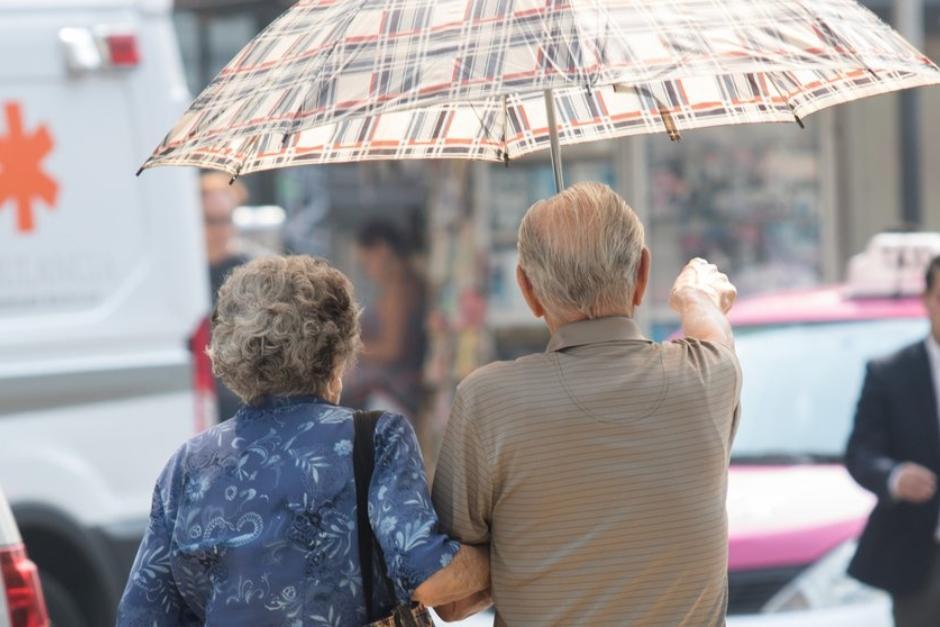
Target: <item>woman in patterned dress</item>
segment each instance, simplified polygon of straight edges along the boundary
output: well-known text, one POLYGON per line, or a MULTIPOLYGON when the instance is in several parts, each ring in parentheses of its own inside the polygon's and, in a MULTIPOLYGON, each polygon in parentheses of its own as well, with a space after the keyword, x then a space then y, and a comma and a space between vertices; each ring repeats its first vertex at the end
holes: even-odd
MULTIPOLYGON (((130 575, 118 612, 118 626, 224 625, 357 627, 367 622, 357 542, 356 496, 353 469, 353 410, 339 405, 343 375, 359 348, 359 312, 348 278, 322 260, 296 256, 259 258, 235 270, 220 290, 210 351, 215 373, 247 403, 233 418, 190 439, 171 458, 156 482, 149 525, 130 575)), ((487 548, 464 546, 442 534, 430 500, 420 450, 408 420, 387 412, 377 422, 374 438, 374 472, 368 496, 370 522, 394 586, 392 593, 377 592, 377 606, 385 610, 413 600, 432 606, 485 596, 489 583, 487 548)))

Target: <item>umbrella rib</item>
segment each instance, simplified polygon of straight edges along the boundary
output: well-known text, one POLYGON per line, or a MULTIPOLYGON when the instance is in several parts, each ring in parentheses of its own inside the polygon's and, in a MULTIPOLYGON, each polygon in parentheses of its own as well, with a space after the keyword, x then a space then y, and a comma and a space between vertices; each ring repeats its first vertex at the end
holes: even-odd
POLYGON ((290 129, 285 132, 282 141, 282 146, 286 146, 290 136, 298 132, 298 127, 303 125, 297 121, 306 107, 307 101, 313 89, 313 85, 317 84, 319 78, 327 64, 340 44, 342 39, 340 35, 345 33, 356 16, 361 12, 366 0, 360 0, 359 6, 357 10, 348 12, 344 23, 335 30, 337 36, 333 43, 323 56, 317 55, 311 57, 311 61, 316 60, 320 62, 319 75, 309 84, 311 85, 301 99, 299 107, 295 110, 294 119, 289 122, 290 129))
MULTIPOLYGON (((491 129, 492 124, 484 119, 485 116, 482 116, 478 113, 474 102, 471 101, 468 103, 470 110, 477 119, 487 139, 488 139, 492 136, 491 129)), ((505 125, 504 123, 503 133, 504 133, 503 137, 504 149, 505 147, 505 125)), ((504 95, 503 100, 505 107, 505 97, 504 95)), ((508 156, 504 158, 508 159, 508 156)))
POLYGON ((786 105, 795 119, 796 123, 800 126, 801 129, 805 129, 805 124, 801 118, 797 113, 788 95, 784 94, 780 87, 775 80, 772 72, 766 72, 765 75, 770 83, 784 101, 786 105))
POLYGON ((508 167, 510 159, 507 141, 508 113, 508 95, 502 95, 502 105, 501 109, 503 118, 501 138, 502 144, 502 155, 505 165, 508 167))
POLYGON ((229 184, 232 185, 240 175, 245 165, 250 159, 250 154, 257 146, 260 142, 261 134, 254 134, 248 141, 244 150, 245 156, 243 160, 234 168, 229 184))
MULTIPOLYGON (((320 64, 318 79, 341 42, 340 34, 346 32, 352 22, 365 4, 366 0, 360 0, 358 11, 349 11, 346 15, 345 21, 335 29, 337 37, 325 54, 311 57, 310 62, 316 61, 320 64)), ((313 80, 301 99, 300 106, 295 110, 293 119, 288 122, 290 129, 283 133, 281 145, 286 148, 291 136, 298 132, 298 127, 303 125, 296 121, 306 107, 307 101, 317 81, 313 80)), ((250 157, 246 148, 245 157, 235 168, 230 184, 236 180, 250 157)), ((249 142, 247 146, 254 150, 260 142, 260 135, 255 135, 249 142)))
POLYGON ((873 68, 870 67, 858 53, 855 47, 844 40, 821 15, 807 8, 802 0, 797 0, 797 4, 810 16, 817 22, 822 30, 852 56, 857 63, 875 78, 878 79, 879 77, 873 68))
MULTIPOLYGON (((549 46, 566 46, 570 58, 574 59, 575 55, 571 40, 566 38, 561 34, 563 30, 558 18, 561 11, 556 9, 548 16, 543 13, 538 23, 541 25, 542 36, 539 40, 542 47, 544 48, 547 42, 549 46), (552 37, 553 30, 549 25, 548 17, 552 18, 551 23, 553 27, 557 27, 559 35, 559 41, 554 41, 552 37)), ((556 59, 549 55, 546 49, 545 59, 551 66, 556 76, 561 76, 567 80, 568 78, 566 69, 559 66, 556 59)), ((578 29, 577 20, 573 17, 573 10, 568 12, 571 16, 572 30, 575 33, 578 29)), ((543 74, 543 79, 546 78, 543 74)))
POLYGON ((649 89, 643 86, 632 86, 624 84, 613 84, 613 90, 617 93, 622 93, 632 89, 640 98, 642 104, 642 95, 654 100, 667 134, 671 141, 679 141, 681 137, 678 127, 672 114, 659 98, 649 89))

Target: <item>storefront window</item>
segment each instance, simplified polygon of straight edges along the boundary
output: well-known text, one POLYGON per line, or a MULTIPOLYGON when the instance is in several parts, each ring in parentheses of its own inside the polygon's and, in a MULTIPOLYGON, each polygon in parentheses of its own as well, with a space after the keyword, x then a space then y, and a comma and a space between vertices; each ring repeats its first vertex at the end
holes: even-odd
POLYGON ((808 120, 802 131, 796 124, 760 125, 698 130, 685 133, 679 143, 656 137, 649 139, 650 213, 649 237, 654 255, 653 298, 658 310, 656 318, 671 317, 665 312, 672 281, 686 260, 701 255, 731 274, 742 296, 773 290, 813 286, 822 278, 821 227, 820 125, 817 120, 808 120))

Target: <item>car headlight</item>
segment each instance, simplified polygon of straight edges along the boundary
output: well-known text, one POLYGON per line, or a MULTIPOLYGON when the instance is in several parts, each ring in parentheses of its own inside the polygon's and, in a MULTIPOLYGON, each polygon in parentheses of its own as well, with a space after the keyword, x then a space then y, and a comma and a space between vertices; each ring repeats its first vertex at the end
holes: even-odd
POLYGON ((856 541, 851 540, 843 543, 808 568, 773 597, 763 608, 764 613, 774 613, 827 608, 865 602, 873 600, 883 593, 852 578, 847 574, 847 568, 856 548, 856 541))

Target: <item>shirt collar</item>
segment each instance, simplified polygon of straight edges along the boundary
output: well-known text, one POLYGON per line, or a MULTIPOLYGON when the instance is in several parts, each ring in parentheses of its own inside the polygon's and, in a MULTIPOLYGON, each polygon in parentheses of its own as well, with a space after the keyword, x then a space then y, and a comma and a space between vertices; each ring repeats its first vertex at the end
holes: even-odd
POLYGON ((315 395, 294 395, 288 396, 270 395, 266 395, 256 402, 250 405, 250 408, 258 410, 269 410, 294 407, 302 404, 319 403, 328 403, 325 400, 315 395))
POLYGON ((579 321, 567 324, 557 329, 550 339, 546 352, 554 352, 577 346, 607 342, 631 340, 638 341, 649 341, 643 334, 638 325, 632 318, 616 316, 579 321))

